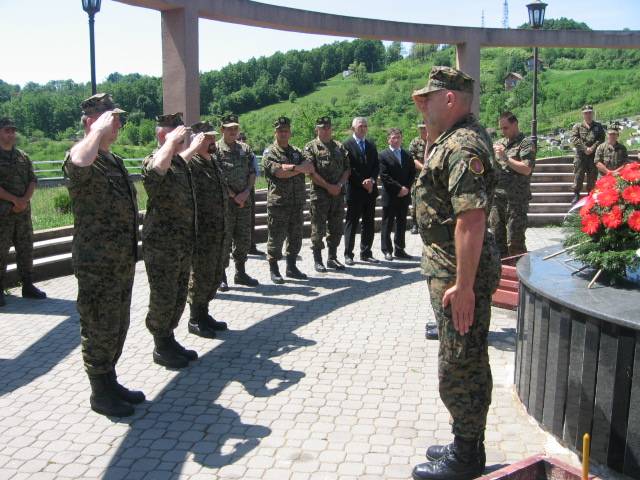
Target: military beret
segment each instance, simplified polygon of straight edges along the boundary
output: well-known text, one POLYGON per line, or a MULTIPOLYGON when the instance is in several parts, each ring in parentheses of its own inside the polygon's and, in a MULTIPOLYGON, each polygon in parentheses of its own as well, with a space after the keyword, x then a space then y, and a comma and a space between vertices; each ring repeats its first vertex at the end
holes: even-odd
POLYGON ((6 128, 15 129, 17 128, 14 122, 11 118, 7 117, 0 117, 0 128, 6 128))
POLYGON ((276 119, 273 124, 274 128, 279 129, 277 128, 286 127, 290 127, 291 125, 291 119, 285 116, 281 116, 276 119))
POLYGON ((331 118, 327 116, 321 116, 323 117, 319 117, 316 121, 316 127, 331 127, 331 118))
POLYGON ((117 107, 109 93, 98 93, 88 98, 81 102, 82 113, 85 115, 89 115, 106 112, 107 111, 112 111, 118 114, 125 113, 127 112, 117 107))
POLYGON ((157 127, 165 127, 174 128, 185 124, 184 123, 182 117, 182 112, 176 112, 178 113, 159 115, 156 117, 157 127))
POLYGON ((472 77, 461 71, 447 66, 433 66, 430 72, 428 83, 424 88, 414 91, 412 96, 423 96, 435 91, 444 90, 449 90, 473 93, 474 81, 472 77))
POLYGON ((227 114, 221 117, 221 125, 222 127, 226 127, 239 126, 239 123, 238 116, 234 114, 227 114))
POLYGON ((582 109, 582 113, 593 112, 593 110, 594 110, 592 105, 584 105, 582 109))
POLYGON ((193 133, 204 133, 205 135, 214 136, 219 134, 213 127, 210 122, 206 121, 195 122, 191 127, 193 133))

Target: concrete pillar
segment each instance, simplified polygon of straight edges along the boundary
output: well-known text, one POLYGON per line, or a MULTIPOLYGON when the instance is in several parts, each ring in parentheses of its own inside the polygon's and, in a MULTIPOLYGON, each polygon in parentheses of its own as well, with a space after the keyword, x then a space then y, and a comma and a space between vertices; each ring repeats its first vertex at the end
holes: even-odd
POLYGON ((456 45, 456 52, 457 68, 475 79, 474 86, 474 97, 472 111, 477 117, 479 114, 480 76, 480 42, 474 39, 468 39, 467 42, 456 45))
POLYGON ((179 112, 183 112, 185 124, 189 125, 199 120, 200 116, 200 94, 198 52, 198 11, 191 6, 169 10, 163 10, 161 14, 162 37, 163 77, 163 110, 165 114, 179 112))

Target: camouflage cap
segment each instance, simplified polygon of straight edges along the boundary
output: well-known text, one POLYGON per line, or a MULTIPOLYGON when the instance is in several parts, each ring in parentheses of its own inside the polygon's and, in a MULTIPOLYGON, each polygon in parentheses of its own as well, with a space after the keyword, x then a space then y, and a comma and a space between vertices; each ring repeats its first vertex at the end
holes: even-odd
POLYGON ((316 127, 331 127, 331 118, 328 116, 320 116, 316 121, 316 127))
POLYGON ((226 127, 239 126, 239 120, 237 115, 235 114, 227 114, 221 117, 221 125, 222 127, 226 127))
POLYGON ((216 131, 209 121, 201 121, 195 123, 190 127, 195 134, 200 133, 204 133, 205 135, 212 136, 219 135, 219 132, 216 131))
POLYGON ((0 117, 0 128, 4 128, 17 129, 17 128, 14 122, 11 118, 7 117, 0 117))
POLYGON ((112 111, 118 114, 125 113, 127 112, 117 107, 109 93, 97 93, 81 102, 81 106, 83 115, 91 115, 108 111, 112 111))
POLYGON ((426 128, 426 124, 423 122, 421 122, 417 124, 417 128, 422 129, 422 128, 426 128))
POLYGON ((449 90, 473 93, 474 81, 472 77, 461 71, 447 66, 433 66, 429 75, 429 80, 427 84, 424 88, 414 91, 412 96, 423 96, 435 91, 444 90, 449 90))
POLYGON ((594 112, 592 111, 594 110, 592 105, 584 105, 582 109, 582 113, 594 112))
POLYGON ((280 116, 274 121, 273 126, 276 129, 284 127, 290 127, 291 125, 291 119, 285 116, 280 116))
POLYGON ((157 126, 160 127, 165 127, 174 128, 185 124, 184 123, 182 117, 182 112, 175 112, 177 113, 160 115, 156 116, 157 126))
POLYGON ((608 134, 615 134, 619 135, 620 131, 620 125, 618 122, 614 122, 609 125, 607 131, 608 134))

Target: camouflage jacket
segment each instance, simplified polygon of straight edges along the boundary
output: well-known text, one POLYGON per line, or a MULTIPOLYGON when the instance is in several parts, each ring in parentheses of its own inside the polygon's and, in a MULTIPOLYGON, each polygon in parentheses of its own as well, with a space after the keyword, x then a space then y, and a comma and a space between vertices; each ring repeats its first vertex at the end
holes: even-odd
POLYGON ((209 160, 197 154, 191 160, 189 164, 196 201, 197 219, 198 232, 202 234, 213 229, 224 229, 226 224, 226 215, 228 200, 228 193, 226 181, 219 165, 213 155, 209 160))
MULTIPOLYGON (((31 161, 25 152, 14 147, 11 151, 6 151, 0 148, 0 187, 15 196, 23 196, 32 182, 37 182, 31 161)), ((11 212, 13 205, 10 201, 0 200, 0 217, 11 212)))
POLYGON ((594 162, 595 164, 602 162, 608 170, 615 170, 628 162, 628 155, 626 147, 618 142, 613 146, 606 142, 599 145, 595 153, 594 162))
POLYGON ((73 263, 75 268, 86 266, 107 267, 137 260, 138 228, 138 211, 136 190, 121 158, 113 153, 99 151, 95 161, 90 166, 80 167, 72 164, 70 152, 66 154, 63 167, 63 172, 66 179, 74 218, 74 232, 72 248, 73 263))
MULTIPOLYGON (((488 212, 495 184, 493 165, 493 152, 491 140, 484 127, 479 124, 471 114, 440 135, 430 147, 425 166, 419 176, 417 191, 417 220, 424 245, 423 273, 429 277, 456 278, 456 261, 454 233, 457 215, 469 210, 481 208, 488 212)), ((499 268, 499 260, 493 237, 489 236, 485 227, 485 239, 482 250, 478 271, 484 275, 494 275, 499 268)))
MULTIPOLYGON (((412 160, 420 162, 422 165, 424 162, 424 155, 426 146, 426 142, 420 137, 415 137, 410 143, 408 152, 412 160)), ((419 175, 420 171, 416 168, 416 179, 419 175)))
POLYGON ((501 138, 497 143, 504 146, 507 158, 512 158, 522 162, 531 168, 532 172, 528 175, 524 175, 517 172, 512 169, 505 163, 496 158, 496 170, 497 178, 495 192, 508 196, 513 199, 527 201, 531 198, 531 175, 535 166, 535 150, 529 136, 528 138, 521 132, 514 139, 510 141, 506 138, 501 138))
POLYGON ((254 154, 251 149, 247 144, 241 142, 237 142, 230 146, 225 143, 223 138, 217 142, 217 150, 216 157, 223 171, 229 190, 236 194, 242 192, 248 187, 250 174, 257 174, 254 163, 254 154))
POLYGON ((581 159, 584 158, 589 158, 593 159, 594 153, 588 156, 585 152, 585 148, 603 143, 605 139, 605 129, 599 122, 593 121, 590 127, 583 122, 574 125, 571 134, 571 142, 576 150, 576 156, 581 159))
POLYGON ((174 247, 195 241, 196 227, 196 205, 190 167, 178 154, 173 157, 169 168, 163 176, 151 168, 153 154, 144 159, 142 170, 143 183, 148 195, 147 207, 143 227, 143 247, 174 247))
POLYGON ((300 150, 294 146, 289 145, 287 148, 282 148, 275 142, 264 150, 263 159, 262 158, 264 174, 268 182, 268 194, 267 196, 268 206, 272 207, 289 206, 294 207, 298 206, 301 207, 305 204, 306 195, 305 174, 300 174, 287 178, 279 178, 275 176, 276 172, 282 168, 282 164, 292 164, 299 165, 304 162, 304 158, 300 150))
MULTIPOLYGON (((312 162, 315 168, 317 174, 321 176, 325 181, 331 184, 337 184, 345 171, 350 170, 350 163, 347 151, 339 141, 332 140, 326 145, 317 138, 306 144, 303 150, 303 154, 305 159, 312 162)), ((325 198, 331 195, 323 188, 312 182, 310 193, 310 199, 325 198)))

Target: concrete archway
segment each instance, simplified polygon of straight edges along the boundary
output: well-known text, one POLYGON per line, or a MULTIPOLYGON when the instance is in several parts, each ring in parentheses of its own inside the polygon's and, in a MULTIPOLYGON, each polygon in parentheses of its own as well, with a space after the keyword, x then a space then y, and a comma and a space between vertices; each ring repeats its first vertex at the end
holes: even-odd
POLYGON ((359 18, 315 12, 266 4, 248 0, 115 0, 122 3, 161 11, 163 70, 163 108, 165 112, 183 111, 185 115, 185 122, 190 123, 199 120, 198 19, 202 18, 251 26, 298 32, 349 37, 437 44, 452 44, 457 46, 457 67, 476 79, 476 92, 473 111, 478 112, 479 104, 480 54, 481 47, 515 47, 640 48, 640 31, 569 31, 498 29, 434 25, 359 18))

